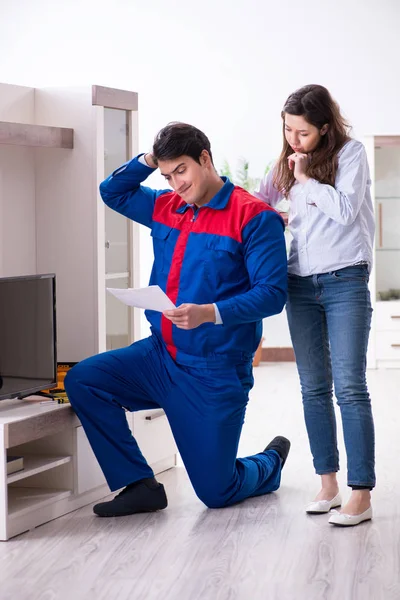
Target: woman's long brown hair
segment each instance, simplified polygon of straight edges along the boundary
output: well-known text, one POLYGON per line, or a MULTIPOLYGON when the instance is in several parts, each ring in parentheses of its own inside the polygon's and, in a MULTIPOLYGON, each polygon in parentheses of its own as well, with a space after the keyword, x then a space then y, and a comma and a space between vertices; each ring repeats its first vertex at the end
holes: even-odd
POLYGON ((316 180, 321 183, 328 184, 334 186, 338 164, 338 152, 349 139, 349 133, 350 127, 340 112, 339 107, 326 88, 320 85, 307 85, 294 92, 288 97, 281 114, 283 121, 283 148, 275 168, 273 181, 275 188, 287 197, 295 181, 293 171, 289 168, 287 158, 294 152, 285 138, 285 113, 304 117, 306 121, 319 129, 328 124, 327 133, 322 136, 318 146, 312 153, 312 158, 306 170, 307 176, 316 180))

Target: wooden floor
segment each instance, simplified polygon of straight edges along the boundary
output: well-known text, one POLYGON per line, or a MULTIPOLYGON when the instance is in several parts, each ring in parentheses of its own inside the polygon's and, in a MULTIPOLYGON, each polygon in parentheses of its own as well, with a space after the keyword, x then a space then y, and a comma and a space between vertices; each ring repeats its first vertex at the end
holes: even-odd
MULTIPOLYGON (((89 506, 0 545, 0 600, 11 600, 321 600, 400 600, 400 371, 369 372, 369 383, 374 406, 377 434, 377 463, 378 485, 373 494, 374 521, 352 529, 335 528, 329 525, 326 516, 306 516, 304 506, 318 490, 318 482, 313 473, 304 426, 296 371, 293 364, 265 364, 255 370, 256 384, 249 407, 240 450, 241 455, 260 451, 275 434, 285 434, 292 439, 292 451, 284 470, 281 489, 276 493, 221 510, 207 510, 195 496, 183 468, 177 468, 165 473, 159 478, 166 486, 169 499, 169 508, 161 513, 113 519, 96 519, 89 506)), ((342 451, 343 467, 340 475, 345 495, 345 457, 342 451)))

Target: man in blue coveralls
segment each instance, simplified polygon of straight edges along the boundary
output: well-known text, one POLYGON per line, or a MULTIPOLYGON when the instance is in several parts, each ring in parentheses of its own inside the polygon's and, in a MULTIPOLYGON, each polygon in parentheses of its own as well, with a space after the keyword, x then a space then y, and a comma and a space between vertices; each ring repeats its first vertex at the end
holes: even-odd
POLYGON ((100 185, 100 194, 107 205, 128 218, 150 228, 154 247, 154 263, 149 284, 158 284, 178 308, 164 312, 146 311, 152 335, 125 348, 111 351, 86 359, 70 370, 65 381, 66 390, 112 491, 125 487, 113 500, 97 504, 93 510, 99 516, 119 516, 166 508, 167 500, 163 485, 157 482, 128 427, 124 410, 134 411, 161 407, 165 412, 195 492, 208 507, 215 508, 227 506, 247 498, 272 492, 280 486, 281 470, 289 453, 290 441, 281 436, 274 438, 262 452, 246 458, 236 458, 249 392, 253 384, 252 359, 261 337, 262 319, 281 312, 286 302, 287 270, 283 220, 274 210, 218 174, 214 168, 209 139, 198 128, 182 123, 171 123, 158 133, 151 153, 138 156, 117 170, 100 185), (171 189, 156 191, 140 184, 158 167, 171 189))

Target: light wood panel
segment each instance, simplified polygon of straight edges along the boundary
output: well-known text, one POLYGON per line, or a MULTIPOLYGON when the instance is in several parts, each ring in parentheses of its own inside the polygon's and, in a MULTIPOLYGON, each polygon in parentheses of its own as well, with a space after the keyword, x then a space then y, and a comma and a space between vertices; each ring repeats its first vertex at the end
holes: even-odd
POLYGON ((92 104, 105 107, 133 111, 138 111, 138 94, 134 92, 96 85, 92 85, 92 104))
POLYGON ((387 135, 385 136, 375 136, 374 140, 375 146, 376 148, 390 146, 400 146, 400 136, 397 136, 387 135))
POLYGON ((76 419, 71 407, 69 406, 62 406, 63 410, 52 412, 44 412, 34 417, 10 423, 5 426, 6 434, 6 448, 8 448, 53 434, 58 431, 62 431, 66 428, 72 426, 76 419))
POLYGON ((0 121, 0 144, 36 147, 56 148, 73 149, 73 129, 67 128, 19 123, 13 123, 0 121))

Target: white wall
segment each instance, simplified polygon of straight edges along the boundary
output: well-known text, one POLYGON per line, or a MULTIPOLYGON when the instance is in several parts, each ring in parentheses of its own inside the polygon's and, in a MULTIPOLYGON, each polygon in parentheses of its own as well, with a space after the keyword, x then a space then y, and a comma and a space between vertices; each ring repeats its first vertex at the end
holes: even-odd
POLYGON ((144 2, 140 0, 114 0, 113 5, 103 0, 72 0, 62 6, 49 0, 19 0, 3 4, 0 28, 0 55, 8 57, 0 64, 0 81, 35 86, 96 83, 136 90, 140 95, 141 142, 144 148, 149 146, 157 129, 172 119, 186 120, 204 128, 212 140, 217 164, 226 156, 233 161, 242 154, 249 159, 255 173, 259 173, 269 159, 275 156, 280 146, 280 110, 287 94, 305 83, 318 82, 327 85, 337 98, 359 134, 370 131, 384 133, 400 127, 398 71, 400 4, 397 0, 338 0, 334 3, 311 0, 278 2, 269 0, 249 0, 245 3, 225 0, 207 0, 197 3, 180 0, 144 2))
MULTIPOLYGON (((0 145, 0 276, 26 275, 36 273, 35 197, 34 153, 32 149, 23 147, 0 145)), ((4 86, 0 85, 0 121, 23 122, 34 122, 34 89, 15 86, 4 86)))
MULTIPOLYGON (((231 0, 205 0, 196 3, 185 0, 151 0, 116 0, 111 4, 105 1, 75 0, 61 4, 45 0, 18 0, 3 7, 0 28, 0 55, 8 58, 0 63, 0 81, 36 86, 96 83, 139 91, 140 129, 140 144, 144 151, 149 148, 156 131, 170 120, 186 120, 204 129, 211 139, 216 165, 220 166, 225 157, 234 165, 241 155, 250 160, 251 175, 260 176, 266 164, 279 153, 281 141, 280 110, 288 94, 305 83, 321 83, 329 88, 354 126, 354 132, 359 137, 369 133, 383 134, 400 131, 398 60, 400 55, 400 2, 396 0, 338 0, 331 2, 316 0, 287 0, 283 2, 268 0, 249 0, 245 3, 231 0)), ((151 253, 146 236, 142 236, 143 279, 147 277, 151 253)), ((155 186, 163 183, 154 175, 152 182, 155 186)))

